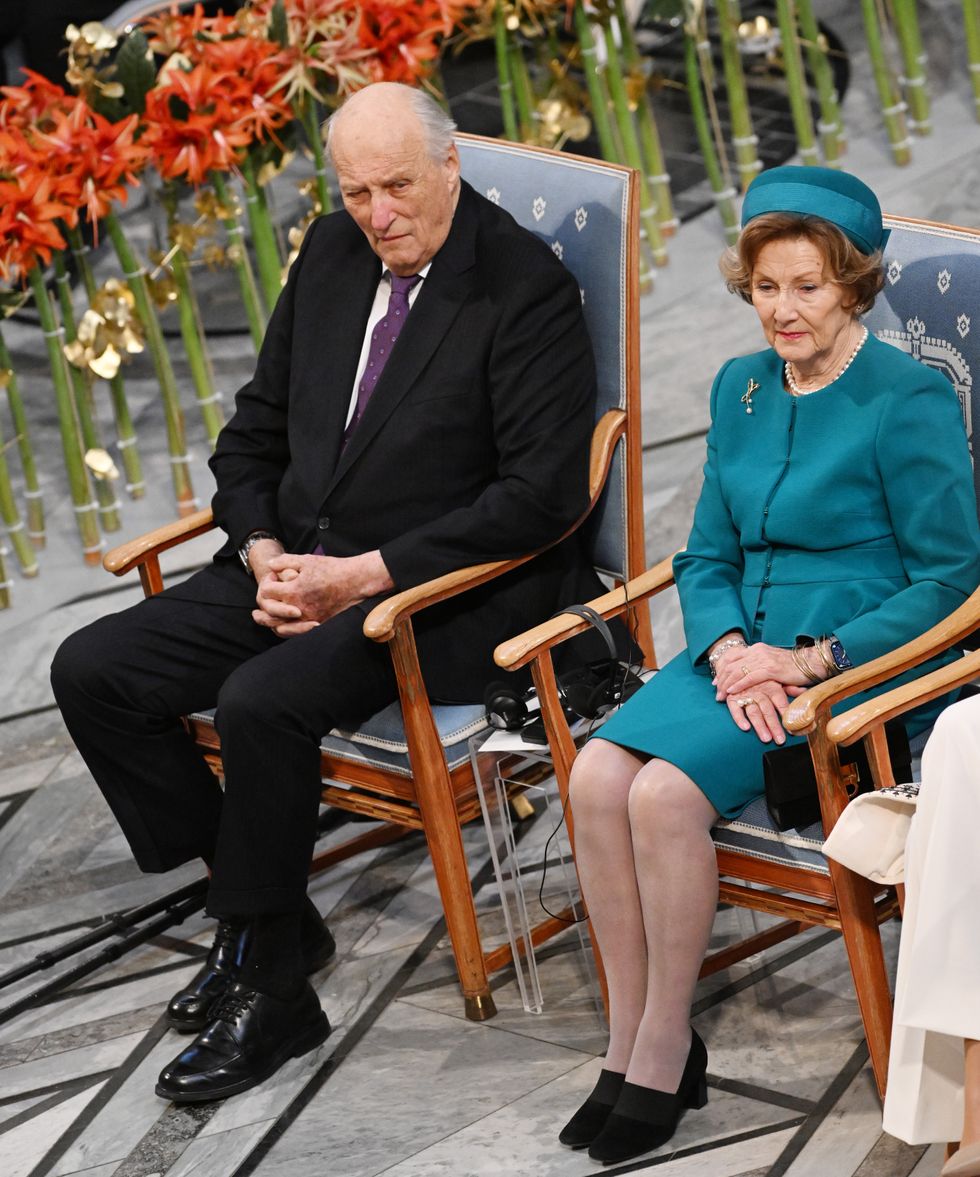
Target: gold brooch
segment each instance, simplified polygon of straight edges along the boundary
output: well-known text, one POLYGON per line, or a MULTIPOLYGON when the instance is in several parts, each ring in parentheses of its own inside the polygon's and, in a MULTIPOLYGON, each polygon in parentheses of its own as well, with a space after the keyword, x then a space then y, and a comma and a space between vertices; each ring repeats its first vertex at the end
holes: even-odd
POLYGON ((747 414, 753 414, 752 395, 761 387, 754 379, 750 378, 747 387, 746 391, 741 398, 741 402, 746 406, 745 410, 747 414))

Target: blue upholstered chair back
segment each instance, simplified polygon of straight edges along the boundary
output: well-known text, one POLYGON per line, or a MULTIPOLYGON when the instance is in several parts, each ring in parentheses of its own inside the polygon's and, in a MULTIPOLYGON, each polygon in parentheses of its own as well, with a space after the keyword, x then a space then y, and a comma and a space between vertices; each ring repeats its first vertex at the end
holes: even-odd
MULTIPOLYGON (((886 216, 885 223, 891 231, 884 253, 886 275, 884 288, 872 309, 863 321, 879 337, 943 373, 949 379, 958 394, 971 444, 976 431, 980 404, 972 399, 973 372, 980 371, 980 232, 926 222, 886 216)), ((974 460, 976 487, 980 501, 980 473, 974 460)))
MULTIPOLYGON (((597 418, 612 408, 628 409, 629 382, 636 379, 635 359, 629 349, 639 347, 630 318, 636 314, 635 273, 631 273, 630 218, 632 173, 627 168, 503 141, 460 135, 457 139, 463 177, 479 192, 508 211, 520 224, 540 237, 574 274, 581 291, 584 312, 595 355, 598 374, 597 418)), ((586 527, 594 565, 618 578, 625 578, 628 544, 626 439, 619 442, 607 485, 586 527)))

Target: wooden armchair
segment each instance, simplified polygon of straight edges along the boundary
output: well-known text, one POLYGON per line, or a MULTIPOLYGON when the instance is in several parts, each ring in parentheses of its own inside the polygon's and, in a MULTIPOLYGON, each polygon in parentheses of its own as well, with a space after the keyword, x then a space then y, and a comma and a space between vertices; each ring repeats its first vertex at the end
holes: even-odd
MULTIPOLYGON (((788 730, 807 735, 819 785, 822 821, 804 830, 776 831, 761 797, 735 819, 718 821, 713 833, 721 882, 720 902, 782 917, 780 922, 705 959, 703 977, 815 925, 842 931, 879 1093, 885 1090, 891 1017, 891 1001, 879 931, 879 923, 899 913, 895 890, 874 885, 823 856, 822 843, 850 798, 851 772, 842 770, 836 746, 867 735, 876 784, 893 783, 880 723, 924 698, 933 698, 950 688, 943 684, 920 698, 914 684, 894 691, 895 707, 878 716, 872 703, 862 707, 848 727, 846 715, 831 721, 831 707, 928 659, 932 654, 959 642, 980 625, 980 592, 941 625, 913 643, 807 691, 794 701, 785 719, 788 730)), ((970 331, 970 316, 980 290, 980 232, 888 216, 885 223, 892 231, 885 253, 886 286, 865 323, 878 335, 944 372, 957 389, 970 434, 974 419, 970 395, 973 370, 980 368, 980 333, 970 331)), ((551 650, 586 627, 582 620, 563 615, 501 645, 494 654, 499 665, 512 670, 530 664, 543 711, 563 801, 576 751, 560 708, 551 650)), ((668 559, 589 604, 608 619, 644 602, 673 585, 672 560, 668 559)), ((964 661, 963 679, 951 670, 942 683, 963 682, 977 672, 975 664, 964 661)))
MULTIPOLYGON (((597 362, 600 389, 591 459, 588 533, 596 567, 623 580, 643 568, 638 385, 639 354, 637 289, 638 199, 635 173, 625 168, 558 153, 469 136, 458 137, 463 175, 475 188, 508 209, 517 220, 543 237, 578 279, 597 362)), ((420 610, 483 583, 534 557, 534 552, 520 559, 466 568, 386 599, 366 618, 367 636, 389 644, 398 678, 400 700, 354 731, 327 732, 321 746, 324 802, 387 823, 314 860, 314 870, 414 829, 424 831, 432 859, 468 1016, 479 1021, 495 1013, 459 824, 481 813, 467 741, 487 727, 483 705, 451 706, 429 704, 416 653, 411 618, 420 610)), ((207 509, 109 552, 103 563, 118 576, 136 568, 148 596, 163 588, 158 554, 212 528, 211 513, 207 509)), ((186 723, 216 772, 220 772, 220 747, 211 712, 187 716, 186 723)), ((510 961, 509 950, 497 950, 490 963, 497 969, 510 961)), ((648 642, 648 625, 638 636, 648 642)))

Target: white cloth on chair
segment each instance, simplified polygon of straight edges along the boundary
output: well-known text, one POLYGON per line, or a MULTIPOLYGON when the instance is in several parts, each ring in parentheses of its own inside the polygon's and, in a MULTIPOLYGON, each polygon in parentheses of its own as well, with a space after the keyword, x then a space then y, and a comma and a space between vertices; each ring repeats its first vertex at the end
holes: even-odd
POLYGON ((963 1038, 980 1039, 980 856, 977 844, 980 831, 980 695, 950 706, 939 718, 923 753, 921 789, 906 848, 906 899, 898 968, 893 1030, 883 1125, 886 1131, 911 1144, 956 1140, 960 1137, 963 1115, 963 1038))

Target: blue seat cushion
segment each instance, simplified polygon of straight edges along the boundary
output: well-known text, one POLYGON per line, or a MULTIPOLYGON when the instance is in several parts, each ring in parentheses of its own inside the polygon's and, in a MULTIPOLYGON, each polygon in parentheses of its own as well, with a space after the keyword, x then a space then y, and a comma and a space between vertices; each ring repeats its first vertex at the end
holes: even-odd
POLYGON ((813 870, 825 875, 829 874, 828 862, 822 852, 824 837, 822 825, 819 821, 801 830, 778 831, 768 812, 764 797, 757 797, 735 819, 720 819, 712 829, 712 838, 716 846, 733 850, 753 858, 790 867, 813 870))
MULTIPOLYGON (((395 702, 373 716, 353 732, 335 729, 326 735, 321 742, 321 749, 332 756, 409 777, 411 773, 400 704, 395 702)), ((433 704, 432 709, 439 736, 451 772, 469 758, 469 739, 489 729, 483 704, 452 705, 433 704)), ((195 721, 213 724, 214 710, 192 715, 195 721)))

